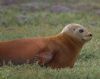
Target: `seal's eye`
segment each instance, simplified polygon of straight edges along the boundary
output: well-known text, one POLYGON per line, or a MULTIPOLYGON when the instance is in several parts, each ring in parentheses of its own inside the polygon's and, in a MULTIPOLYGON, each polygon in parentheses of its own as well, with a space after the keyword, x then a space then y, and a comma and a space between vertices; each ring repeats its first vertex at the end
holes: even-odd
POLYGON ((82 33, 85 31, 82 29, 80 29, 79 32, 82 33))

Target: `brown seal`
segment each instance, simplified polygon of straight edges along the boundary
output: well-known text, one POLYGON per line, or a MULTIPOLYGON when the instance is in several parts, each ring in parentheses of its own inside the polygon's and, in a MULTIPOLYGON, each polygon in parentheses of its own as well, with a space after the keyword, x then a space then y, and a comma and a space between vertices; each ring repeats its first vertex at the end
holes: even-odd
POLYGON ((7 41, 4 41, 0 42, 0 65, 7 64, 8 64, 10 60, 14 65, 26 63, 32 64, 31 63, 37 62, 41 65, 48 66, 52 68, 58 68, 73 67, 79 53, 83 46, 87 41, 91 40, 92 36, 91 32, 89 32, 86 28, 79 24, 67 24, 69 25, 65 26, 63 30, 58 34, 53 36, 45 37, 31 38, 23 39, 19 39, 7 41))

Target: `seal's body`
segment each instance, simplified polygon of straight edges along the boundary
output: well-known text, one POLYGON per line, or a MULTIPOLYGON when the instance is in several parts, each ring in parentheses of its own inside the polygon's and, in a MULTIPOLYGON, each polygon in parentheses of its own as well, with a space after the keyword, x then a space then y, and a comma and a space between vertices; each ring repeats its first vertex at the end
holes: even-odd
POLYGON ((92 38, 92 34, 86 29, 81 25, 77 24, 70 24, 66 26, 65 27, 62 31, 62 32, 57 35, 48 37, 31 38, 23 39, 14 40, 8 41, 0 42, 0 65, 7 64, 9 64, 9 61, 16 65, 16 64, 31 63, 37 62, 41 65, 48 66, 52 68, 60 68, 69 67, 73 67, 77 57, 79 53, 82 48, 83 45, 92 38))

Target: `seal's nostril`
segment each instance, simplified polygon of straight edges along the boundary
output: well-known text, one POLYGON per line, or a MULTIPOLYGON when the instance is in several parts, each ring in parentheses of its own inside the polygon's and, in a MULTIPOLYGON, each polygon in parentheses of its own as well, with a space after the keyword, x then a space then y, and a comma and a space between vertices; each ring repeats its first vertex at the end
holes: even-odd
POLYGON ((89 36, 92 36, 92 34, 89 34, 89 36))

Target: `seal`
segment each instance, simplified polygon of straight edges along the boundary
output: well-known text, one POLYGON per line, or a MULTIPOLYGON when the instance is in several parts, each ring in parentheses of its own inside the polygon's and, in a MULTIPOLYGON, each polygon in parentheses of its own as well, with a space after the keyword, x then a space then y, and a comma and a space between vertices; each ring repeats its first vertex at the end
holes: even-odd
POLYGON ((53 68, 63 68, 68 67, 72 68, 73 67, 76 60, 84 44, 90 40, 91 40, 92 36, 92 33, 88 31, 85 27, 79 24, 72 23, 65 26, 61 32, 56 35, 45 37, 38 37, 28 38, 20 39, 5 41, 0 42, 0 65, 2 66, 4 64, 9 64, 9 62, 10 62, 15 65, 17 65, 27 63, 32 64, 36 62, 38 62, 39 65, 45 66, 53 68))

